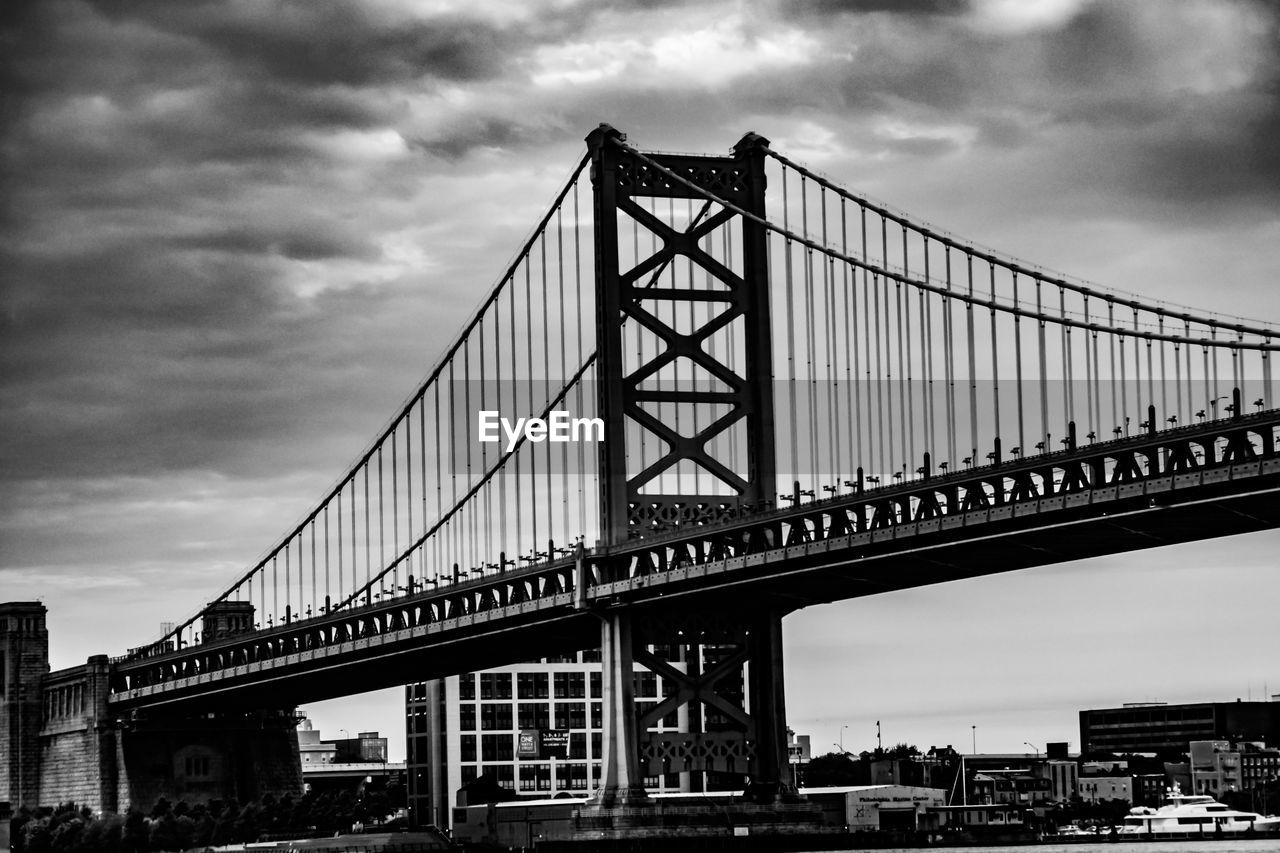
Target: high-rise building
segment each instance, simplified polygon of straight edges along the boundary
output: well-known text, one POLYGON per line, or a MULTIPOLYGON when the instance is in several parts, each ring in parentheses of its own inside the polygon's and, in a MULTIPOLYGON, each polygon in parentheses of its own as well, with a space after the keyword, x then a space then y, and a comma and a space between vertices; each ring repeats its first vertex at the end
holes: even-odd
POLYGON ((1081 750, 1084 755, 1103 753, 1153 753, 1170 759, 1186 754, 1191 742, 1211 740, 1280 742, 1280 702, 1237 702, 1171 704, 1161 703, 1135 703, 1116 708, 1080 711, 1081 750))
MULTIPOLYGON (((603 709, 602 676, 599 651, 587 652, 411 684, 406 687, 407 779, 411 821, 449 828, 458 790, 485 775, 512 798, 545 799, 564 793, 585 795, 596 787, 601 775, 603 709)), ((745 766, 737 773, 708 773, 700 771, 655 772, 645 778, 646 788, 655 793, 739 788, 745 773, 745 766)), ((648 732, 667 733, 705 732, 727 727, 730 721, 700 706, 683 705, 660 719, 648 732)), ((635 703, 639 715, 649 711, 674 691, 675 685, 637 664, 634 673, 635 703)), ((718 662, 718 646, 672 646, 653 649, 679 672, 686 672, 692 648, 700 665, 706 667, 718 662)), ((717 693, 742 706, 746 677, 740 672, 717 685, 717 693)))

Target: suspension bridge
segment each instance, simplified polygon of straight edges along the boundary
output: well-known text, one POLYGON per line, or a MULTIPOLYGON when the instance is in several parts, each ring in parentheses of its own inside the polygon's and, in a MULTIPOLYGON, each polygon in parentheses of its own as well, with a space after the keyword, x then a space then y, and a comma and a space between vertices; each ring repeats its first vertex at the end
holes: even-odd
POLYGON ((837 185, 748 134, 724 157, 642 151, 602 124, 541 220, 421 385, 332 489, 254 565, 157 641, 109 660, 101 706, 107 718, 282 707, 591 647, 602 648, 605 715, 599 805, 642 803, 644 767, 746 768, 766 797, 788 793, 780 617, 811 604, 1280 525, 1280 460, 1272 367, 1275 332, 1259 324, 1085 284, 965 241, 837 185), (559 413, 602 423, 603 441, 553 441, 536 430, 482 442, 477 424, 481 412, 547 420, 559 413), (648 649, 695 637, 738 649, 708 673, 679 672, 648 649), (646 735, 649 725, 682 704, 713 704, 733 722, 725 731, 646 735), (639 662, 675 685, 667 699, 640 715, 634 706, 630 673, 639 662), (714 690, 725 669, 746 662, 752 675, 745 703, 731 708, 714 690))

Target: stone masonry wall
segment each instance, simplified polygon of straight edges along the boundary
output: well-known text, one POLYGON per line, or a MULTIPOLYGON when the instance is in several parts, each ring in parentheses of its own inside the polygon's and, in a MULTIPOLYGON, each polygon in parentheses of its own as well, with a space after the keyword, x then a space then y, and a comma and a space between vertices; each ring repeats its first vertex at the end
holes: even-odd
POLYGON ((72 802, 98 812, 116 811, 114 729, 107 715, 106 703, 110 663, 105 656, 95 656, 85 665, 52 673, 44 682, 43 725, 40 734, 40 803, 45 806, 72 802))
POLYGON ((38 602, 0 602, 0 802, 37 807, 72 802, 103 813, 123 812, 134 806, 149 810, 160 797, 194 803, 234 797, 245 803, 265 795, 303 792, 296 731, 297 718, 291 708, 184 716, 140 711, 118 721, 108 709, 111 664, 105 656, 94 656, 85 665, 49 673, 46 609, 38 602))
POLYGON ((48 672, 48 636, 45 619, 46 609, 38 602, 0 602, 0 800, 10 802, 15 809, 23 805, 36 806, 39 801, 39 755, 38 736, 42 720, 42 682, 48 672))
POLYGON ((183 800, 192 804, 233 797, 244 803, 268 793, 300 795, 303 789, 296 731, 296 718, 291 711, 262 711, 189 718, 156 714, 136 716, 120 733, 117 754, 119 758, 119 810, 135 807, 149 809, 161 795, 172 802, 183 800))

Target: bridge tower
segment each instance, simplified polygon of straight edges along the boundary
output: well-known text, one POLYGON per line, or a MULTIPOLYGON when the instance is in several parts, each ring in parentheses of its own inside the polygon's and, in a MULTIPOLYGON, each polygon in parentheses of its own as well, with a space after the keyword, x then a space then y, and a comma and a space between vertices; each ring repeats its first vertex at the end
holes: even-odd
MULTIPOLYGON (((603 124, 587 137, 592 164, 595 228, 598 410, 606 425, 599 466, 603 546, 766 508, 774 493, 775 481, 768 259, 765 227, 728 207, 707 202, 698 187, 753 215, 765 217, 765 138, 747 133, 727 157, 635 153, 616 129, 603 124), (660 413, 695 404, 723 412, 700 427, 682 430, 660 413), (731 327, 741 344, 736 359, 712 343, 715 334, 731 327), (655 342, 649 347, 624 346, 628 323, 655 342), (654 463, 635 447, 641 435, 663 448, 654 463), (644 239, 627 239, 635 264, 625 269, 619 240, 641 232, 644 239), (732 256, 718 261, 707 249, 713 239, 731 247, 732 256), (654 211, 688 209, 683 227, 654 211), (689 276, 663 284, 664 273, 678 264, 689 276), (653 166, 654 162, 690 183, 681 183, 653 166), (694 320, 694 303, 708 307, 700 320, 694 320)), ((780 620, 785 608, 764 599, 724 624, 704 624, 699 614, 645 611, 616 606, 601 609, 604 701, 603 776, 594 802, 602 809, 644 801, 643 777, 666 769, 749 771, 754 789, 765 801, 794 792, 786 755, 780 620), (670 735, 646 733, 647 726, 681 705, 713 706, 733 724, 725 731, 670 735), (725 659, 701 673, 695 660, 682 673, 645 650, 645 646, 674 645, 699 636, 728 644, 725 659), (634 660, 677 685, 671 698, 637 719, 631 680, 634 660), (730 667, 748 667, 750 689, 745 708, 730 706, 714 689, 730 667)))
POLYGON ((0 604, 0 755, 0 800, 11 802, 15 808, 22 805, 38 806, 40 771, 39 735, 42 724, 43 695, 42 684, 49 671, 48 635, 46 623, 46 608, 40 602, 9 602, 0 604))

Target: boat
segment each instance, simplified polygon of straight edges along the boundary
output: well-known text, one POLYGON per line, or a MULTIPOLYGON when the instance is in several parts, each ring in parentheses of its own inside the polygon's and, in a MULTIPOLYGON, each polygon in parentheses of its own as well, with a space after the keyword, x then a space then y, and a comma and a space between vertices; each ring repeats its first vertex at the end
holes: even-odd
POLYGON ((1254 812, 1239 811, 1216 801, 1209 795, 1183 794, 1176 783, 1165 795, 1166 804, 1157 809, 1142 806, 1131 809, 1118 830, 1119 834, 1159 836, 1178 836, 1226 833, 1234 835, 1248 833, 1280 832, 1280 817, 1264 816, 1254 812))

